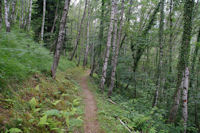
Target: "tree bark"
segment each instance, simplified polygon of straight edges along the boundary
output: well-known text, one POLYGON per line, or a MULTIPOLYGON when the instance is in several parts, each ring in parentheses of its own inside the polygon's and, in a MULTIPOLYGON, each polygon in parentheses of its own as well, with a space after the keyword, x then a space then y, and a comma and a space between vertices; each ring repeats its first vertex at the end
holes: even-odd
POLYGON ((15 15, 16 5, 17 1, 15 0, 13 0, 12 3, 12 10, 11 14, 10 19, 11 24, 13 24, 13 22, 15 19, 15 15))
POLYGON ((160 9, 160 18, 159 33, 159 58, 157 70, 157 79, 156 83, 157 87, 154 97, 154 100, 152 106, 153 107, 157 106, 159 94, 159 89, 161 88, 162 76, 163 59, 163 43, 164 43, 163 39, 164 23, 164 6, 165 0, 161 0, 160 9))
POLYGON ((174 103, 171 109, 169 117, 169 122, 171 123, 175 121, 177 113, 179 107, 181 91, 181 85, 183 74, 186 69, 188 66, 190 50, 191 31, 192 29, 192 15, 194 3, 194 0, 186 0, 184 6, 184 29, 182 37, 182 44, 180 50, 179 60, 177 68, 178 72, 177 79, 177 83, 176 87, 177 89, 175 93, 174 103))
POLYGON ((113 29, 113 23, 115 14, 116 2, 115 0, 112 0, 111 14, 110 19, 110 24, 108 32, 108 36, 107 40, 106 49, 104 61, 102 71, 102 75, 101 80, 100 87, 102 91, 103 92, 104 92, 105 78, 106 80, 107 69, 108 61, 110 54, 111 41, 113 29))
POLYGON ((88 55, 90 42, 90 12, 91 12, 89 8, 88 9, 88 15, 87 28, 87 40, 85 52, 84 55, 83 66, 84 68, 87 64, 88 55))
POLYGON ((102 3, 101 8, 101 16, 100 25, 99 38, 99 45, 100 43, 99 48, 99 55, 100 57, 103 43, 104 29, 104 16, 105 6, 104 8, 105 4, 105 0, 102 0, 102 1, 101 5, 102 3))
POLYGON ((10 27, 9 16, 8 18, 9 14, 9 5, 8 0, 4 0, 5 8, 5 22, 6 28, 6 32, 10 32, 10 27))
POLYGON ((29 11, 28 24, 28 29, 27 27, 28 31, 30 31, 31 23, 32 9, 32 0, 30 0, 29 7, 29 11))
POLYGON ((85 6, 83 15, 81 21, 80 26, 76 40, 75 44, 75 48, 73 50, 70 60, 73 60, 73 58, 77 50, 78 46, 80 42, 80 37, 82 29, 82 26, 85 18, 86 12, 88 1, 89 0, 85 0, 85 6))
MULTIPOLYGON (((119 50, 121 39, 122 27, 123 23, 124 7, 124 0, 122 0, 121 3, 122 4, 121 9, 120 23, 119 28, 117 41, 116 48, 115 50, 115 45, 113 42, 113 51, 112 66, 111 81, 109 89, 108 96, 112 96, 111 95, 113 91, 113 89, 115 85, 115 78, 117 65, 118 59, 119 50)), ((115 19, 115 34, 117 34, 117 22, 115 19)), ((117 11, 118 10, 114 11, 117 12, 117 11)), ((116 16, 115 18, 117 18, 116 16)), ((115 37, 114 39, 116 39, 115 37)))
POLYGON ((45 19, 46 5, 46 0, 43 0, 43 15, 42 20, 41 33, 41 41, 43 41, 44 37, 43 39, 44 35, 44 31, 45 19))
POLYGON ((20 7, 21 5, 21 21, 20 28, 23 29, 24 27, 24 0, 21 0, 20 7))
POLYGON ((54 56, 53 64, 51 70, 52 77, 55 78, 56 74, 56 70, 59 62, 60 56, 61 51, 64 39, 65 34, 65 30, 66 22, 67 17, 70 3, 70 0, 65 0, 65 3, 63 11, 62 16, 60 23, 58 38, 57 44, 56 46, 56 50, 54 56))
POLYGON ((57 2, 57 4, 55 14, 53 25, 51 31, 51 33, 53 33, 55 28, 56 22, 58 18, 58 12, 59 2, 57 2))
POLYGON ((182 110, 182 114, 184 129, 184 133, 186 133, 187 129, 187 125, 188 113, 188 104, 187 106, 188 102, 188 94, 189 80, 189 70, 187 66, 186 69, 184 73, 183 80, 184 78, 183 83, 182 88, 183 86, 182 90, 183 88, 183 93, 181 94, 183 94, 182 98, 183 104, 182 110))
POLYGON ((169 71, 171 74, 172 70, 172 50, 173 46, 172 41, 173 43, 172 39, 173 41, 173 18, 172 20, 173 11, 172 13, 173 7, 173 0, 170 0, 170 10, 169 14, 170 28, 170 32, 169 47, 169 71))
POLYGON ((2 28, 2 0, 0 0, 0 32, 2 28))

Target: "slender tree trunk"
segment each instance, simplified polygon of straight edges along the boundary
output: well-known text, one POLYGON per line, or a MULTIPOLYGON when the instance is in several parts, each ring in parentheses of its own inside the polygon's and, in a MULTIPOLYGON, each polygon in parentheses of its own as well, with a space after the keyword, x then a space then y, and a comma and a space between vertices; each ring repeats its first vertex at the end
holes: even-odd
POLYGON ((25 15, 24 24, 24 28, 26 28, 28 19, 28 10, 29 4, 29 0, 25 0, 25 15))
POLYGON ((177 83, 176 87, 177 89, 175 93, 174 103, 171 109, 169 117, 169 122, 173 122, 175 121, 179 106, 181 94, 181 85, 183 74, 186 69, 188 66, 189 59, 190 47, 191 34, 192 26, 192 16, 194 1, 192 0, 186 0, 184 6, 184 29, 182 39, 182 44, 180 50, 179 60, 177 68, 178 72, 177 79, 177 83))
POLYGON ((59 62, 60 56, 61 51, 65 35, 65 29, 67 16, 69 8, 70 2, 70 0, 65 0, 65 3, 63 11, 62 16, 60 23, 58 38, 58 39, 55 52, 54 57, 53 64, 51 70, 52 77, 55 78, 56 74, 56 70, 59 62))
POLYGON ((2 0, 0 0, 0 32, 2 28, 2 0))
POLYGON ((188 102, 188 94, 189 80, 189 70, 187 66, 186 69, 184 73, 183 80, 184 78, 183 83, 182 88, 183 86, 182 90, 183 89, 182 95, 183 93, 182 99, 183 103, 182 112, 182 116, 183 120, 184 124, 183 122, 184 128, 184 133, 186 133, 187 129, 187 125, 188 113, 188 104, 187 106, 188 102))
POLYGON ((58 13, 59 1, 57 3, 55 14, 53 25, 51 31, 51 33, 53 33, 55 28, 56 22, 58 18, 58 13))
POLYGON ((197 37, 197 41, 193 55, 191 63, 191 70, 190 79, 190 83, 189 87, 192 88, 193 88, 193 85, 194 81, 193 83, 194 79, 194 75, 196 63, 197 61, 196 60, 198 56, 199 47, 200 39, 200 27, 198 33, 197 37))
POLYGON ((81 21, 80 26, 76 40, 75 47, 73 50, 70 60, 73 60, 73 58, 77 50, 78 46, 80 42, 80 37, 82 29, 82 26, 86 15, 86 11, 88 2, 88 0, 85 0, 85 6, 83 15, 81 21))
POLYGON ((13 24, 13 22, 15 19, 15 15, 16 5, 17 1, 15 0, 13 0, 12 3, 12 9, 10 19, 11 24, 13 24))
POLYGON ((170 32, 169 47, 169 73, 173 72, 172 71, 172 50, 173 46, 172 42, 173 36, 173 18, 172 20, 173 11, 172 13, 173 7, 173 0, 170 0, 170 13, 169 17, 170 25, 170 32))
MULTIPOLYGON (((119 50, 121 38, 122 28, 123 23, 124 7, 124 0, 121 1, 122 6, 121 9, 122 7, 121 11, 120 22, 119 28, 117 41, 116 48, 115 50, 115 48, 114 44, 115 45, 113 42, 113 51, 114 53, 113 52, 112 65, 112 70, 111 77, 111 81, 109 89, 108 96, 111 96, 113 89, 115 85, 115 78, 117 65, 118 59, 119 50)), ((117 27, 117 23, 115 20, 115 29, 116 27, 115 32, 116 35, 117 33, 116 34, 117 30, 116 32, 117 27)), ((117 12, 116 10, 115 12, 117 12)), ((117 18, 116 16, 115 18, 117 18)), ((116 39, 115 37, 114 39, 116 39)))
POLYGON ((159 94, 159 89, 161 88, 162 76, 163 59, 163 43, 164 43, 163 39, 164 23, 164 6, 165 0, 161 0, 160 9, 160 18, 159 33, 159 46, 160 44, 159 51, 159 60, 157 70, 157 79, 156 83, 157 87, 154 97, 154 100, 152 106, 153 107, 157 106, 159 94))
MULTIPOLYGON (((130 17, 133 3, 133 0, 130 0, 130 1, 129 5, 130 3, 129 9, 127 15, 127 19, 126 20, 129 25, 130 21, 130 18, 132 17, 130 17)), ((122 40, 120 44, 120 49, 121 49, 126 39, 128 33, 126 31, 124 35, 122 38, 122 40)))
POLYGON ((21 0, 20 7, 21 5, 21 21, 20 28, 23 29, 24 27, 24 0, 21 0))
POLYGON ((105 78, 106 80, 107 69, 108 61, 110 54, 111 41, 113 29, 113 23, 115 14, 116 2, 115 0, 112 0, 111 14, 110 19, 110 24, 108 32, 108 36, 107 40, 106 49, 104 61, 102 70, 102 74, 100 87, 102 91, 103 92, 104 92, 105 78))
POLYGON ((83 66, 84 68, 87 64, 88 55, 90 42, 90 12, 91 12, 89 8, 88 9, 88 15, 87 28, 87 40, 85 52, 84 55, 83 66))
POLYGON ((45 17, 46 7, 46 0, 43 0, 43 15, 42 20, 41 33, 41 41, 43 41, 44 33, 45 17))
POLYGON ((104 30, 104 16, 105 6, 104 8, 105 4, 105 0, 101 0, 102 4, 101 2, 102 6, 101 4, 101 14, 100 25, 99 38, 99 45, 100 43, 99 48, 99 57, 101 54, 103 42, 104 30))
POLYGON ((6 32, 10 32, 10 27, 9 16, 8 18, 9 14, 9 5, 8 0, 4 0, 5 8, 5 22, 6 28, 6 32))
POLYGON ((29 7, 29 11, 28 24, 28 31, 30 31, 31 24, 31 20, 32 10, 32 0, 30 0, 29 7))

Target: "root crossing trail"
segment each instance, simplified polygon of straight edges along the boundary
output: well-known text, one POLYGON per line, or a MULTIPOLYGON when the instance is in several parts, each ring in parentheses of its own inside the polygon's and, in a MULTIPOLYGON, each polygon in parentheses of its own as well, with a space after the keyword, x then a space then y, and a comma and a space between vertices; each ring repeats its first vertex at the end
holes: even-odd
POLYGON ((80 85, 83 90, 83 95, 85 106, 85 110, 84 127, 84 132, 87 133, 100 133, 99 126, 97 119, 97 108, 95 99, 92 93, 89 89, 88 84, 89 72, 86 73, 88 74, 86 74, 81 78, 80 85))

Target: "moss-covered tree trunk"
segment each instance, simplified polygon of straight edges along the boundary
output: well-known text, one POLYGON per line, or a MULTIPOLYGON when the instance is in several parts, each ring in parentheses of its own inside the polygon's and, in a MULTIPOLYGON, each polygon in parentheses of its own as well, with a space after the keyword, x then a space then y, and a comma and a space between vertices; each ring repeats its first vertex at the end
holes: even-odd
POLYGON ((159 94, 159 89, 161 88, 162 76, 163 58, 163 47, 164 43, 163 39, 164 23, 164 4, 165 0, 161 0, 160 9, 160 18, 159 33, 159 58, 157 70, 157 76, 156 87, 157 87, 155 92, 153 104, 152 106, 155 107, 153 106, 157 106, 159 94))
MULTIPOLYGON (((193 10, 194 0, 186 0, 184 6, 184 29, 182 37, 182 44, 180 48, 180 52, 179 59, 177 67, 178 72, 177 79, 176 89, 174 97, 174 102, 172 107, 170 111, 169 120, 169 122, 173 122, 175 121, 179 106, 180 102, 181 95, 181 91, 182 87, 181 86, 183 75, 183 74, 188 66, 189 64, 190 45, 191 36, 192 26, 192 14, 193 10)), ((189 102, 187 101, 182 101, 185 102, 189 102)))

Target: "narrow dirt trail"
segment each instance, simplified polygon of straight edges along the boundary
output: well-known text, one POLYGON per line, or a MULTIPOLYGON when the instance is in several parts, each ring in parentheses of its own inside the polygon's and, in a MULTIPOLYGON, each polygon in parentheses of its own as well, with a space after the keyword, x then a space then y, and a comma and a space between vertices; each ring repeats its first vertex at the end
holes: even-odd
POLYGON ((89 89, 88 84, 89 76, 89 72, 86 73, 88 74, 86 74, 81 78, 80 85, 83 90, 83 95, 85 106, 85 110, 84 127, 84 132, 87 133, 100 133, 99 124, 97 118, 97 108, 95 99, 92 93, 89 89))

